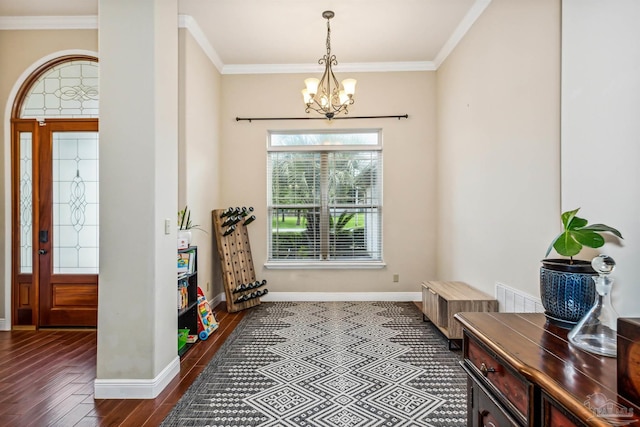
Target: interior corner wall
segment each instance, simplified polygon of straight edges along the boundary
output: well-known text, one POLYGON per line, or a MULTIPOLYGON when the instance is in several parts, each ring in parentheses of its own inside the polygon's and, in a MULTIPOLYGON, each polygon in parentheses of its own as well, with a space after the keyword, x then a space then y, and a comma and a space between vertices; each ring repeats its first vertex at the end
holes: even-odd
POLYGON ((562 211, 581 207, 579 215, 593 223, 603 223, 619 229, 624 237, 621 247, 612 242, 597 250, 613 257, 618 264, 612 275, 614 279, 612 302, 621 316, 640 317, 640 287, 638 283, 640 276, 640 177, 639 161, 640 109, 640 52, 636 43, 640 38, 640 3, 634 0, 564 0, 562 12, 563 19, 562 50, 562 211))
POLYGON ((492 295, 497 282, 534 296, 539 296, 538 269, 550 241, 559 230, 560 177, 560 0, 493 0, 452 53, 437 71, 438 115, 438 275, 440 279, 465 281, 492 295))
MULTIPOLYGON (((16 94, 11 92, 25 72, 44 58, 49 57, 57 52, 70 51, 83 51, 98 52, 98 36, 96 30, 0 30, 0 105, 1 111, 0 118, 0 137, 2 141, 0 152, 0 196, 3 201, 3 207, 0 211, 0 239, 3 243, 0 248, 0 319, 7 319, 11 308, 10 298, 11 292, 11 210, 11 192, 10 125, 9 120, 13 99, 8 99, 16 94)), ((11 324, 6 324, 5 328, 10 328, 11 324)))
MULTIPOLYGON (((436 253, 435 237, 436 231, 435 72, 346 73, 335 70, 339 78, 353 77, 358 80, 355 102, 348 115, 355 116, 409 114, 409 119, 318 120, 236 121, 236 117, 306 117, 300 92, 307 74, 223 75, 222 147, 220 168, 223 186, 222 206, 254 206, 257 219, 248 229, 257 278, 269 280, 269 292, 419 292, 421 281, 434 278, 436 253), (264 269, 267 256, 267 236, 270 229, 266 218, 267 210, 266 154, 268 130, 333 129, 381 128, 383 133, 383 221, 384 269, 264 269), (393 283, 393 274, 399 274, 399 283, 393 283)), ((308 117, 317 117, 317 113, 310 113, 308 117)))
POLYGON ((186 28, 179 30, 180 49, 179 78, 180 89, 179 152, 179 179, 178 205, 181 209, 187 204, 191 212, 192 221, 200 227, 192 232, 192 244, 198 245, 198 283, 209 299, 224 292, 217 260, 218 254, 213 252, 212 241, 216 239, 212 231, 211 210, 222 207, 220 191, 221 184, 220 165, 221 167, 220 144, 221 75, 186 28))

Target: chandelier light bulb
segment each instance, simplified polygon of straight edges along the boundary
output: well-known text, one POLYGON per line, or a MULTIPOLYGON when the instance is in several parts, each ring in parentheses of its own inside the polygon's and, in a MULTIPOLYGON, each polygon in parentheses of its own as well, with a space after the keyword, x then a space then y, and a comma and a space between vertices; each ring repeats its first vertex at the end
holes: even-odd
POLYGON ((348 96, 345 90, 341 90, 339 93, 339 96, 340 104, 343 105, 349 101, 350 99, 349 94, 348 96))
POLYGON ((308 78, 304 80, 304 82, 307 90, 311 97, 315 96, 318 92, 318 86, 320 82, 320 80, 316 78, 308 78))
POLYGON ((312 96, 309 94, 308 89, 307 90, 306 88, 301 91, 303 98, 305 104, 310 104, 312 101, 312 96))
POLYGON ((355 79, 349 78, 350 79, 345 79, 342 81, 342 85, 346 94, 352 96, 355 94, 355 87, 357 82, 355 79))
POLYGON ((331 11, 325 11, 322 15, 327 21, 326 54, 318 60, 319 65, 324 65, 325 69, 321 79, 313 78, 308 78, 304 81, 306 88, 302 92, 303 97, 306 108, 305 112, 309 113, 311 109, 323 115, 328 119, 332 119, 335 116, 341 113, 348 114, 348 106, 354 103, 353 97, 355 93, 356 80, 351 78, 342 80, 342 91, 338 82, 333 72, 332 67, 338 64, 336 56, 331 54, 330 35, 330 19, 336 15, 331 11))

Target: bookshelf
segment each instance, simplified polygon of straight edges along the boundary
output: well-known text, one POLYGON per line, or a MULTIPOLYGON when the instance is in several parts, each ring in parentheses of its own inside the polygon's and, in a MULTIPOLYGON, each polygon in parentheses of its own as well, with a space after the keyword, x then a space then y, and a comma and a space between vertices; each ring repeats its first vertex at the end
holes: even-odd
MULTIPOLYGON (((189 329, 189 335, 198 336, 198 299, 197 290, 198 286, 197 273, 197 246, 190 246, 190 247, 178 250, 178 267, 177 290, 178 309, 177 313, 178 319, 178 329, 189 329)), ((194 343, 188 343, 178 350, 180 356, 186 352, 194 343)))

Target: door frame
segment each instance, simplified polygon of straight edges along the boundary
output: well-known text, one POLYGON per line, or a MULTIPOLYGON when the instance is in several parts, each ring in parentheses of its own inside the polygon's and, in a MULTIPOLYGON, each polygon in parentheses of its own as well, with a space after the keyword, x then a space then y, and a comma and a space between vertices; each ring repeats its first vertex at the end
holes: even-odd
MULTIPOLYGON (((5 152, 8 156, 9 161, 5 170, 6 190, 9 190, 5 200, 11 205, 5 209, 5 213, 9 214, 5 221, 5 229, 7 242, 4 248, 9 251, 4 256, 5 268, 5 329, 38 329, 39 321, 39 301, 38 286, 31 290, 28 300, 34 302, 30 324, 20 323, 17 314, 17 302, 20 297, 19 283, 26 283, 25 277, 21 277, 22 282, 18 280, 20 274, 19 219, 19 183, 14 182, 14 174, 20 164, 19 153, 19 142, 16 138, 20 132, 31 131, 35 139, 39 128, 38 120, 20 118, 23 103, 32 86, 40 76, 56 65, 66 62, 81 60, 98 62, 98 52, 86 50, 66 50, 44 56, 25 69, 16 82, 10 94, 7 104, 7 112, 11 112, 7 118, 5 132, 5 152), (31 129, 28 125, 19 123, 30 123, 31 129)), ((35 199, 37 193, 36 189, 39 184, 39 171, 33 170, 33 183, 34 193, 32 202, 34 207, 39 205, 39 200, 35 199)), ((39 283, 38 263, 34 263, 29 283, 39 283)), ((38 225, 37 212, 32 209, 34 231, 38 225)), ((32 236, 34 248, 37 243, 38 233, 34 232, 32 236)), ((37 150, 34 146, 33 156, 37 156, 37 150)), ((99 119, 79 118, 83 121, 99 119)), ((2 322, 0 318, 0 329, 2 329, 2 322)), ((46 120, 56 120, 52 117, 46 120)))

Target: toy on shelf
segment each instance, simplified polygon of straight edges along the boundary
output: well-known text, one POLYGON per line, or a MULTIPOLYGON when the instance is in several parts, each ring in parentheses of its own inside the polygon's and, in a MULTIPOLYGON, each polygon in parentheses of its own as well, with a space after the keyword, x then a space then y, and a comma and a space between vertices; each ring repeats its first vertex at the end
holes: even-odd
POLYGON ((218 328, 218 323, 212 310, 201 288, 199 286, 197 291, 198 297, 198 335, 201 340, 205 340, 218 328))

